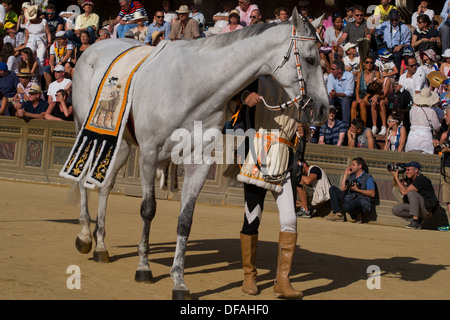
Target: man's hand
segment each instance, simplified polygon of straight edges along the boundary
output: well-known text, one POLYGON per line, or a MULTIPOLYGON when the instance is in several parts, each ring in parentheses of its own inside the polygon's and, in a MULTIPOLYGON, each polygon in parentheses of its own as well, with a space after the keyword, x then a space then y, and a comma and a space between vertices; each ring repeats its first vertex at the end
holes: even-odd
POLYGON ((260 96, 255 92, 252 92, 245 98, 244 103, 245 104, 250 107, 253 107, 258 103, 262 101, 260 96))

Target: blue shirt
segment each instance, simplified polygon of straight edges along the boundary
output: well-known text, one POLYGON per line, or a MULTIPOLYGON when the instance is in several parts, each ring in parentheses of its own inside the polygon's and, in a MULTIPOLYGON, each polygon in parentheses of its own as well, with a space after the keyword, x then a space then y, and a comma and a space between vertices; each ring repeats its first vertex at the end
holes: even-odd
POLYGON ((19 83, 19 79, 15 73, 11 71, 6 76, 2 77, 0 77, 0 91, 5 97, 10 98, 14 97, 17 92, 17 87, 19 83))
POLYGON ((327 90, 329 95, 332 89, 334 89, 337 93, 345 93, 347 97, 352 97, 354 94, 355 83, 353 74, 351 72, 345 71, 344 71, 342 76, 341 79, 336 79, 331 73, 328 77, 327 82, 327 90))
POLYGON ((320 137, 323 136, 325 144, 332 145, 337 145, 339 138, 340 133, 348 131, 347 130, 347 126, 345 122, 340 120, 336 119, 333 128, 328 127, 328 121, 323 125, 320 128, 320 137))
POLYGON ((39 114, 47 111, 48 106, 49 106, 48 102, 42 99, 40 99, 38 104, 36 108, 34 108, 32 102, 28 101, 24 102, 22 106, 23 109, 27 112, 34 114, 39 114))
POLYGON ((396 45, 411 45, 411 32, 409 27, 401 22, 396 28, 391 27, 391 21, 385 21, 380 25, 380 29, 383 30, 383 37, 384 41, 389 49, 393 49, 396 45))
POLYGON ((153 23, 148 26, 148 32, 144 41, 145 45, 146 44, 152 45, 152 34, 156 31, 164 31, 164 36, 167 40, 168 39, 171 29, 171 25, 165 21, 164 21, 162 26, 157 26, 156 23, 153 23))

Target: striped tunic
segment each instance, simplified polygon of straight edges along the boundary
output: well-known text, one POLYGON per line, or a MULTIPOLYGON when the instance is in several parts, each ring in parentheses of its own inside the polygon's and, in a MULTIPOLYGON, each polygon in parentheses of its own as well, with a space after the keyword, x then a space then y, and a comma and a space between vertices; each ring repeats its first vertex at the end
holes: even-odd
POLYGON ((146 10, 145 9, 143 5, 138 1, 131 1, 131 5, 129 9, 128 10, 124 10, 123 7, 119 13, 119 16, 123 18, 121 19, 124 21, 130 21, 134 20, 134 13, 138 11, 143 15, 141 16, 147 16, 146 10))

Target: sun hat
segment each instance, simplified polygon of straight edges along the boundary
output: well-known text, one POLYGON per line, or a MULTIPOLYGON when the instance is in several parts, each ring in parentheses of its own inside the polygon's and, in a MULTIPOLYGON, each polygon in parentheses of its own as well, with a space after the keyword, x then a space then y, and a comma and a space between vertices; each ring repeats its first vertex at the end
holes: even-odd
POLYGON ((35 19, 38 15, 38 5, 32 5, 27 8, 26 9, 24 13, 26 19, 31 20, 35 19))
POLYGON ((29 93, 40 93, 38 94, 42 93, 42 91, 41 87, 37 84, 32 84, 29 90, 29 93))
POLYGON ((421 167, 420 163, 416 162, 417 161, 413 161, 408 163, 407 164, 406 162, 405 167, 412 167, 416 168, 420 170, 421 168, 421 167))
POLYGON ((387 48, 383 48, 378 51, 378 56, 384 58, 388 58, 393 55, 392 54, 387 48))
POLYGON ((148 20, 148 17, 143 15, 142 14, 140 11, 136 11, 133 16, 133 20, 129 22, 131 23, 135 23, 136 20, 143 19, 148 20))
POLYGON ((424 51, 420 51, 420 58, 423 59, 423 55, 427 55, 429 59, 430 58, 433 62, 436 62, 436 55, 435 51, 431 49, 428 49, 424 51))
POLYGON ((432 87, 437 88, 448 78, 438 71, 432 71, 427 75, 427 79, 432 87))
POLYGON ((229 17, 234 14, 234 15, 238 15, 240 18, 240 14, 238 10, 234 9, 230 11, 228 15, 229 17))
POLYGON ((164 35, 164 31, 160 30, 162 31, 154 31, 151 36, 152 40, 152 45, 155 46, 157 45, 159 41, 156 40, 162 35, 164 35))
POLYGON ((348 49, 356 47, 356 44, 354 43, 349 42, 345 44, 343 48, 343 49, 345 53, 348 49))
POLYGON ((58 38, 66 38, 68 37, 66 33, 64 32, 66 31, 59 31, 55 33, 55 37, 58 38))
POLYGON ((441 57, 446 58, 450 58, 450 48, 446 49, 442 55, 441 56, 441 57))
POLYGON ((190 11, 189 7, 186 5, 181 5, 178 10, 176 10, 177 13, 181 13, 181 14, 185 13, 189 13, 190 11))
POLYGON ((84 0, 81 6, 82 8, 86 5, 89 5, 94 6, 94 3, 93 2, 89 0, 85 0, 85 2, 84 0))
POLYGON ((60 72, 65 71, 64 67, 61 65, 57 65, 56 67, 55 65, 54 72, 60 72))
POLYGON ((21 71, 16 74, 19 77, 30 77, 30 79, 33 75, 33 74, 29 68, 23 68, 19 70, 21 71))
POLYGON ((420 92, 420 93, 414 95, 413 100, 414 103, 418 105, 422 105, 431 106, 439 102, 439 96, 437 93, 430 91, 432 90, 428 87, 424 87, 420 92))

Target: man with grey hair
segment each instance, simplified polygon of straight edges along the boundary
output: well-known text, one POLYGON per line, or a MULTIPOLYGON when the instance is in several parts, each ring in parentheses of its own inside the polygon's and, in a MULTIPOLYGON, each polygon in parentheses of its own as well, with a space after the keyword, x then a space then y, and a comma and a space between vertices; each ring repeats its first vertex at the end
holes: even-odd
POLYGON ((257 5, 256 4, 252 4, 251 5, 250 0, 238 0, 238 5, 235 9, 239 11, 240 15, 240 22, 243 27, 247 26, 251 24, 251 19, 250 17, 253 10, 258 9, 259 9, 257 5))
POLYGON ((341 106, 341 117, 348 127, 350 123, 350 114, 351 104, 354 98, 354 77, 352 73, 345 70, 345 66, 342 60, 337 59, 332 62, 330 69, 331 73, 328 77, 327 82, 327 90, 329 97, 329 101, 330 105, 334 105, 336 107, 341 106))
POLYGON ((119 0, 119 2, 121 9, 117 17, 111 24, 107 30, 111 33, 116 25, 119 24, 117 28, 117 38, 123 38, 126 31, 138 26, 136 25, 138 24, 132 23, 134 19, 135 21, 134 14, 139 11, 143 16, 148 16, 144 7, 139 1, 131 0, 119 0))

